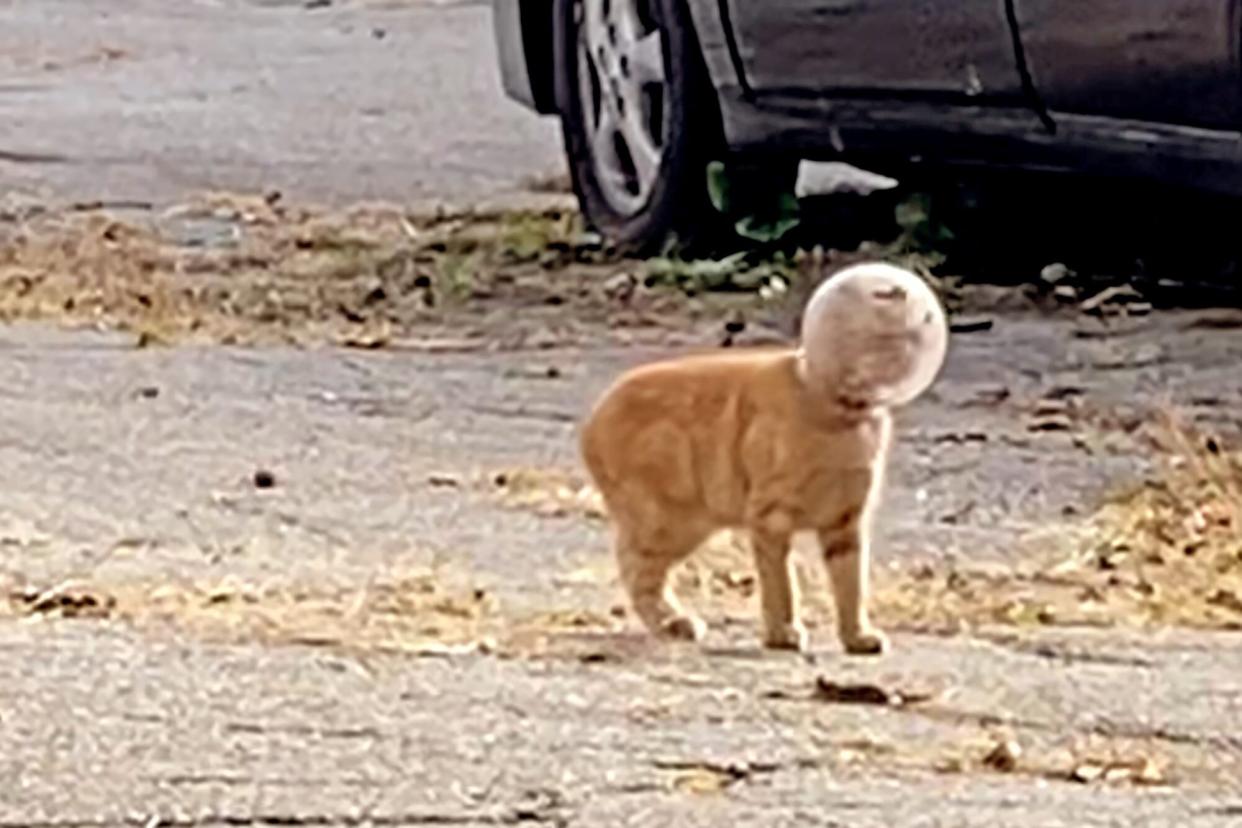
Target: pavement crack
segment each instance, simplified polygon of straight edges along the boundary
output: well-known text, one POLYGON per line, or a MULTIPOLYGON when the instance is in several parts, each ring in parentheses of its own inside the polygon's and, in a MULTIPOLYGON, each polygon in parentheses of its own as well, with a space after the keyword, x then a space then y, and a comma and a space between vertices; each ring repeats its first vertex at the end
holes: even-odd
POLYGON ((522 407, 513 408, 485 405, 473 405, 468 408, 475 413, 509 419, 531 419, 543 421, 574 423, 580 418, 572 413, 563 411, 522 407))
POLYGON ((1214 816, 1237 817, 1242 817, 1242 803, 1233 803, 1197 810, 1198 815, 1214 816))
POLYGON ((960 709, 945 705, 928 703, 895 708, 893 710, 951 724, 969 724, 982 727, 1001 727, 1053 734, 1075 731, 1108 738, 1143 740, 1221 750, 1242 755, 1242 736, 1198 734, 1165 727, 1127 724, 1105 721, 1099 721, 1082 727, 1066 723, 960 709))
POLYGON ((0 162, 5 162, 17 164, 56 164, 67 163, 71 160, 67 156, 50 153, 26 152, 0 149, 0 162))
POLYGON ((381 739, 383 735, 378 729, 371 727, 322 728, 299 725, 269 725, 247 722, 232 722, 225 725, 225 732, 251 734, 272 734, 279 733, 333 739, 381 739))
POLYGON ((1141 656, 1092 651, 1076 648, 1064 642, 1031 641, 1004 635, 981 635, 977 637, 1000 648, 1022 655, 1027 655, 1038 658, 1057 661, 1064 664, 1093 664, 1123 667, 1154 668, 1159 665, 1154 660, 1141 656))
POLYGON ((296 815, 275 813, 237 814, 210 814, 193 818, 134 817, 119 821, 111 819, 56 819, 46 820, 0 819, 0 828, 152 828, 243 828, 275 826, 290 828, 317 828, 321 826, 397 828, 403 826, 506 825, 529 824, 565 825, 567 820, 560 813, 519 806, 500 813, 411 812, 382 815, 368 814, 316 814, 296 815))

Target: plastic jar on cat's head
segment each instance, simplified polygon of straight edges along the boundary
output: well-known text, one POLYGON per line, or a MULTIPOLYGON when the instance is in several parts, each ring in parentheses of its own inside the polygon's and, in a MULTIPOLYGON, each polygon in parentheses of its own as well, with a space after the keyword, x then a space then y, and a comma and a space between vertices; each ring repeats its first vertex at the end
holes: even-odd
POLYGON ((804 310, 801 331, 801 346, 804 380, 820 391, 853 406, 894 407, 909 403, 929 388, 935 380, 945 360, 949 332, 942 305, 930 285, 913 273, 889 264, 876 262, 853 265, 836 273, 817 287, 804 310))

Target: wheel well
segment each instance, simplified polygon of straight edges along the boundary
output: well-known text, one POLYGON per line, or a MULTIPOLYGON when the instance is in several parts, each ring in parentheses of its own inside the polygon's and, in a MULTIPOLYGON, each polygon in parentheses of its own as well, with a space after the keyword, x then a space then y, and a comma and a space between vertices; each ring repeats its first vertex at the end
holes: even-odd
POLYGON ((554 0, 520 0, 521 21, 523 46, 531 88, 537 111, 544 114, 552 114, 557 112, 555 97, 553 31, 553 10, 554 0))

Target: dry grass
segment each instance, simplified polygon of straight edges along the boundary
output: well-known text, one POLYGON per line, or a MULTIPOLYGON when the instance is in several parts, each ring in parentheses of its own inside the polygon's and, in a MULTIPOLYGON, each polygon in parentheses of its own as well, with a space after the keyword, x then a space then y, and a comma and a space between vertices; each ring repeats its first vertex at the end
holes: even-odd
MULTIPOLYGON (((1074 625, 1242 629, 1242 454, 1170 421, 1156 433, 1163 471, 1112 501, 1084 523, 1059 530, 1050 564, 1024 568, 938 570, 929 566, 876 573, 875 616, 887 628, 948 633, 977 628, 1074 625)), ((434 572, 397 573, 363 586, 221 583, 207 584, 62 584, 43 589, 9 586, 0 615, 116 618, 144 627, 165 623, 212 638, 326 646, 386 652, 441 654, 457 648, 498 648, 529 654, 546 648, 548 637, 583 632, 619 633, 626 627, 612 568, 602 561, 556 582, 600 590, 600 610, 553 610, 523 617, 505 616, 491 595, 434 572)), ((747 542, 738 534, 722 531, 676 571, 676 590, 707 616, 742 625, 756 624, 756 579, 747 542)), ((549 517, 600 520, 605 516, 598 494, 577 475, 554 469, 512 468, 490 475, 485 484, 506 505, 549 517)), ((809 625, 829 626, 833 611, 823 569, 811 554, 797 559, 809 625)))
POLYGON ((575 516, 602 520, 607 516, 600 493, 578 476, 557 468, 515 467, 496 471, 489 480, 502 503, 508 507, 529 510, 545 517, 575 516))
POLYGON ((24 587, 10 590, 7 603, 0 603, 1 613, 19 617, 110 618, 147 629, 168 626, 209 639, 232 642, 251 641, 281 645, 296 644, 364 651, 421 655, 438 655, 487 646, 499 615, 496 600, 483 590, 448 587, 440 576, 424 572, 400 574, 362 586, 297 586, 286 584, 252 584, 229 579, 214 584, 64 583, 47 588, 24 587))
POLYGON ((1219 439, 1192 431, 1168 415, 1150 433, 1161 471, 1111 500, 1084 523, 1047 533, 1050 562, 1023 573, 1008 571, 935 571, 927 567, 906 573, 885 584, 879 595, 879 614, 897 625, 938 630, 993 624, 1030 625, 1065 625, 1176 626, 1205 629, 1242 629, 1242 454, 1225 446, 1219 439))
MULTIPOLYGON (((1222 630, 1242 629, 1242 455, 1216 439, 1190 430, 1168 417, 1152 433, 1152 446, 1160 458, 1160 472, 1114 498, 1086 521, 1046 530, 1036 565, 938 569, 928 565, 875 572, 874 613, 881 624, 894 629, 946 633, 991 626, 1170 626, 1222 630)), ((676 572, 676 590, 704 613, 743 623, 754 622, 756 580, 746 539, 725 531, 710 540, 676 572)), ((597 494, 573 475, 555 470, 529 470, 515 477, 507 503, 546 515, 604 517, 597 494)), ((809 622, 814 626, 827 624, 833 616, 825 574, 812 554, 801 554, 797 563, 809 622)), ((611 582, 610 569, 593 570, 601 585, 611 582)))
POLYGON ((667 330, 683 329, 688 300, 674 291, 647 290, 637 282, 620 291, 609 277, 637 270, 641 264, 617 259, 582 232, 577 214, 561 210, 414 214, 381 204, 328 212, 285 206, 278 197, 210 195, 162 214, 115 214, 101 208, 39 213, 17 219, 0 217, 0 321, 39 320, 133 332, 144 345, 188 340, 231 343, 331 343, 357 347, 420 347, 426 340, 462 339, 477 347, 569 343, 601 329, 631 338, 676 318, 667 330))

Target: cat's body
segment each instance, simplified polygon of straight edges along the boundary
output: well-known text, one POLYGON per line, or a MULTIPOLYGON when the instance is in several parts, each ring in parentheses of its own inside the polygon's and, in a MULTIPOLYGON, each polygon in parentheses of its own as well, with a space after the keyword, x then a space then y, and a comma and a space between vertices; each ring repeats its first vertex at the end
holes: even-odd
POLYGON ((852 591, 838 599, 843 640, 851 651, 877 652, 884 644, 867 624, 864 605, 867 520, 880 480, 888 440, 889 420, 884 410, 844 416, 824 415, 798 379, 796 352, 791 349, 695 357, 643 367, 623 377, 601 401, 582 432, 582 453, 616 528, 618 564, 636 613, 650 629, 675 637, 699 638, 703 624, 681 610, 665 584, 668 570, 720 528, 748 530, 754 546, 763 604, 766 643, 773 647, 802 648, 806 638, 797 617, 796 583, 790 572, 789 551, 793 533, 810 530, 820 538, 836 583, 853 582, 852 591), (837 572, 847 567, 858 571, 856 576, 837 572))
POLYGON ((910 348, 926 348, 938 368, 944 347, 934 341, 944 323, 938 305, 924 312, 930 293, 883 269, 874 273, 861 293, 810 306, 801 349, 768 349, 689 357, 641 367, 621 377, 596 406, 581 431, 581 454, 613 520, 619 573, 636 615, 655 633, 674 638, 699 639, 704 631, 703 622, 683 610, 668 586, 668 571, 718 529, 744 529, 750 534, 758 572, 766 645, 777 648, 803 649, 807 637, 800 622, 790 556, 793 534, 807 530, 817 535, 833 582, 841 640, 850 653, 881 653, 886 642, 867 617, 868 523, 878 496, 889 443, 889 407, 917 394, 930 380, 923 356, 910 348), (851 323, 834 326, 848 341, 817 333, 844 307, 851 323), (807 342, 829 355, 806 352, 807 342))

